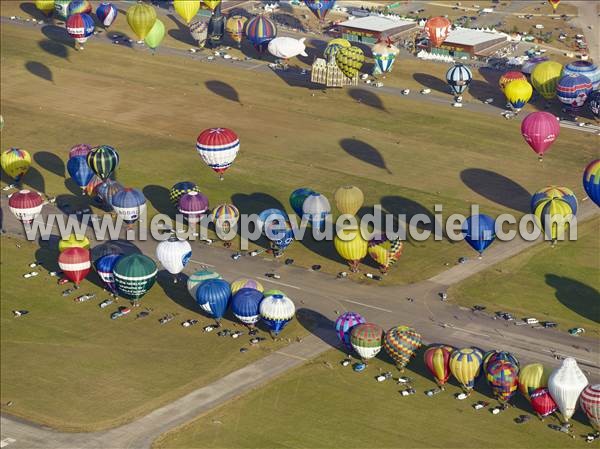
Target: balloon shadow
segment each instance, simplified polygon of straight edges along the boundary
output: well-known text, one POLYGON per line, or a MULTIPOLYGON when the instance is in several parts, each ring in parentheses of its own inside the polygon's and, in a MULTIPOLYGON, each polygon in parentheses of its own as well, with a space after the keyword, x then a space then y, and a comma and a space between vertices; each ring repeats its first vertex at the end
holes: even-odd
POLYGON ((188 26, 183 23, 176 17, 172 14, 167 14, 167 18, 168 18, 179 28, 168 30, 168 34, 174 39, 180 42, 196 47, 197 43, 192 37, 188 26))
POLYGON ((44 64, 39 62, 33 61, 29 61, 25 63, 25 67, 27 71, 36 76, 52 83, 54 83, 53 79, 53 75, 51 69, 44 64))
POLYGON ((38 41, 38 46, 45 52, 58 57, 68 60, 69 54, 69 48, 61 42, 55 41, 48 39, 38 41))
POLYGON ((380 97, 374 93, 370 91, 364 89, 358 88, 350 88, 348 91, 348 95, 353 99, 358 102, 379 110, 386 112, 388 112, 385 107, 380 97))
POLYGON ((35 253, 35 260, 45 269, 49 272, 54 271, 60 271, 58 263, 59 250, 58 246, 60 239, 59 235, 52 234, 47 236, 38 238, 38 243, 39 247, 35 253))
POLYGON ((302 22, 296 17, 292 14, 285 12, 280 13, 272 14, 272 18, 276 24, 286 26, 291 28, 295 28, 298 32, 304 32, 308 31, 302 22))
POLYGON ((167 297, 180 306, 188 310, 197 314, 202 314, 203 312, 201 308, 196 303, 187 290, 187 276, 183 275, 180 275, 177 283, 174 282, 173 275, 164 270, 158 271, 157 279, 157 283, 164 292, 167 297))
POLYGON ((34 167, 30 167, 26 174, 22 177, 21 183, 28 186, 34 190, 42 193, 46 193, 45 188, 45 182, 43 177, 41 173, 34 167))
POLYGON ((113 31, 109 31, 106 35, 112 42, 117 42, 118 40, 118 45, 130 48, 133 48, 133 40, 126 34, 122 32, 113 31))
POLYGON ((594 288, 569 277, 565 277, 552 274, 545 274, 545 283, 555 289, 555 296, 562 304, 582 317, 590 320, 596 323, 600 323, 600 292, 594 288))
POLYGON ((392 174, 392 173, 387 167, 384 159, 380 152, 368 143, 354 138, 346 138, 340 140, 340 145, 345 152, 361 161, 387 171, 387 173, 392 174))
POLYGON ((81 187, 79 187, 73 178, 66 178, 64 182, 64 185, 70 193, 77 197, 81 197, 83 194, 81 187))
POLYGON ((49 17, 44 14, 38 9, 36 7, 34 3, 30 2, 24 2, 20 4, 20 9, 25 13, 37 20, 45 20, 49 18, 49 17))
POLYGON ((459 175, 464 184, 476 193, 484 197, 489 200, 506 207, 526 213, 530 211, 530 201, 531 195, 525 188, 508 178, 495 172, 483 169, 471 168, 463 170, 459 175))
POLYGON ((129 241, 121 239, 104 242, 91 248, 91 258, 94 263, 101 257, 106 255, 120 253, 124 255, 137 254, 141 254, 141 250, 133 243, 129 241))
POLYGON ((67 43, 71 43, 73 40, 67 33, 65 28, 55 25, 46 25, 41 28, 42 33, 50 40, 58 42, 67 43))
POLYGON ((300 243, 312 253, 324 258, 341 264, 346 265, 347 261, 340 256, 334 246, 333 241, 324 239, 322 240, 316 240, 312 232, 312 227, 307 227, 306 231, 302 239, 297 243, 300 243))
POLYGON ((498 108, 503 109, 506 102, 504 97, 496 86, 498 84, 492 85, 483 81, 473 79, 470 84, 468 91, 470 95, 482 102, 486 102, 489 98, 493 99, 493 103, 491 105, 498 108))
POLYGON ((173 205, 170 200, 170 193, 168 189, 162 186, 156 185, 148 185, 143 188, 143 193, 145 197, 149 200, 151 204, 158 213, 164 214, 168 215, 173 213, 175 209, 173 205))
POLYGON ((236 89, 229 84, 221 81, 215 80, 209 80, 205 82, 206 88, 213 93, 222 97, 226 99, 237 103, 241 105, 242 104, 240 100, 239 95, 236 89))
POLYGON ((320 339, 327 344, 338 350, 343 354, 348 354, 349 350, 339 340, 335 332, 335 323, 327 317, 316 311, 306 308, 299 308, 296 312, 296 318, 299 324, 306 330, 320 339))
MULTIPOLYGON (((422 230, 434 231, 435 227, 435 216, 429 209, 414 200, 396 195, 385 196, 380 199, 380 203, 384 211, 388 214, 393 215, 394 231, 398 232, 403 226, 406 230, 406 241, 411 242, 409 227, 410 221, 416 216, 420 216, 424 219, 429 220, 429 224, 419 222, 415 225, 417 229, 422 230)), ((441 228, 441 223, 439 227, 441 228)))
POLYGON ((423 73, 413 73, 413 79, 425 87, 429 88, 436 91, 446 94, 450 94, 449 88, 445 81, 431 75, 423 73))
POLYGON ((56 199, 55 203, 57 208, 70 219, 73 218, 81 223, 85 223, 88 228, 91 225, 89 220, 85 222, 83 220, 84 215, 91 214, 91 210, 89 206, 89 198, 83 195, 77 196, 69 194, 61 194, 56 196, 56 199))
POLYGON ((65 177, 65 165, 62 159, 53 153, 45 151, 39 151, 34 154, 34 161, 43 168, 55 174, 60 177, 65 177))

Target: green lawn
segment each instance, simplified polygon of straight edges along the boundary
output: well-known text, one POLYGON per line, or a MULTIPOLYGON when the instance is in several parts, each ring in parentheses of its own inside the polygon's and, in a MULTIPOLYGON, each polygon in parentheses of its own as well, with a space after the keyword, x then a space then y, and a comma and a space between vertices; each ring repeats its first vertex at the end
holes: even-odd
POLYGON ((600 227, 600 219, 597 218, 578 227, 578 241, 558 243, 554 248, 547 244, 541 244, 463 282, 451 290, 451 296, 464 305, 484 304, 491 310, 505 310, 513 312, 519 317, 533 315, 539 319, 556 321, 564 331, 570 327, 582 326, 596 336, 600 335, 600 280, 598 276, 598 269, 600 265, 600 242, 598 238, 600 227))
MULTIPOLYGON (((374 448, 557 448, 580 447, 583 443, 548 429, 545 425, 557 422, 556 418, 547 418, 544 424, 532 415, 530 422, 520 426, 512 422, 520 414, 532 414, 529 405, 520 395, 514 401, 517 406, 496 416, 485 410, 476 411, 470 406, 478 400, 486 400, 496 405, 482 379, 477 386, 479 391, 463 402, 452 397, 461 390, 453 384, 444 392, 431 398, 424 395, 424 391, 436 387, 429 374, 424 374, 421 353, 410 365, 405 374, 412 378, 417 392, 414 396, 403 397, 397 392, 403 388, 392 381, 377 383, 374 378, 380 370, 395 370, 385 356, 375 359, 363 373, 354 373, 350 367, 342 367, 339 363, 343 356, 340 352, 332 350, 266 386, 199 418, 195 421, 158 439, 154 445, 155 449, 234 448, 374 448)), ((575 418, 575 434, 581 434, 592 431, 579 411, 575 418)))

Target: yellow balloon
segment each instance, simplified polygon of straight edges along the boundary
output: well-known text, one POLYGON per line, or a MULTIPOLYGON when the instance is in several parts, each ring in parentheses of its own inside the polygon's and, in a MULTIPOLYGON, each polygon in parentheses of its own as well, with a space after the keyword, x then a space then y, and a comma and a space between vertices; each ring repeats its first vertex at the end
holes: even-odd
POLYGON ((238 291, 244 288, 249 288, 257 290, 263 293, 264 289, 262 284, 254 279, 246 278, 239 278, 231 283, 231 291, 232 295, 238 291))
POLYGON ((547 387, 550 370, 538 362, 533 364, 529 364, 522 368, 519 374, 519 389, 529 402, 531 393, 538 388, 547 387))
POLYGON ((213 11, 214 11, 217 6, 221 3, 221 0, 203 0, 204 4, 213 11))
POLYGON ((390 266, 394 264, 403 254, 403 244, 400 239, 390 240, 384 237, 383 239, 375 239, 369 242, 368 253, 371 258, 380 265, 380 268, 383 273, 386 273, 390 266))
POLYGON ((558 198, 548 198, 537 203, 534 212, 537 224, 547 237, 554 241, 561 239, 568 234, 570 227, 570 221, 574 215, 571 205, 565 200, 558 198))
POLYGON ((513 80, 506 85, 504 89, 504 93, 507 100, 515 110, 519 110, 526 105, 531 98, 533 91, 531 84, 525 80, 513 80))
POLYGON ((461 349, 458 349, 452 352, 449 363, 450 370, 453 376, 455 377, 465 390, 469 391, 474 388, 475 380, 478 375, 481 368, 483 356, 480 351, 474 348, 465 348, 461 349))
POLYGON ((553 61, 546 61, 540 63, 535 66, 531 74, 531 81, 534 87, 546 100, 550 100, 556 96, 556 86, 561 76, 563 67, 560 63, 553 61))
POLYGON ((368 243, 362 236, 360 230, 343 230, 338 233, 342 236, 340 237, 337 233, 334 239, 334 246, 339 255, 348 262, 348 263, 352 272, 358 271, 358 266, 361 260, 367 255, 368 243))
POLYGON ((19 182, 21 178, 29 169, 31 165, 31 156, 27 151, 16 148, 10 148, 2 153, 0 160, 1 167, 7 174, 17 182, 19 182))
POLYGON ((174 0, 173 3, 174 8, 178 14, 182 17, 188 25, 198 12, 200 8, 201 2, 200 0, 195 1, 189 0, 174 0))
POLYGON ((54 0, 36 0, 35 3, 36 8, 45 14, 48 15, 54 10, 55 4, 54 0))
POLYGON ((355 215, 363 205, 364 201, 364 194, 358 187, 352 186, 344 186, 337 189, 334 195, 336 206, 340 213, 345 214, 355 215))
POLYGON ((90 245, 89 239, 85 236, 72 234, 65 239, 61 239, 58 245, 59 252, 63 252, 65 250, 69 248, 73 248, 77 247, 78 248, 89 249, 90 245))
POLYGON ((157 17, 155 9, 150 5, 141 2, 127 9, 126 19, 133 32, 135 33, 139 40, 144 40, 147 35, 153 27, 157 17))
POLYGON ((239 43, 241 42, 243 37, 245 25, 247 21, 247 17, 236 15, 229 18, 226 23, 225 28, 230 37, 236 42, 239 43))

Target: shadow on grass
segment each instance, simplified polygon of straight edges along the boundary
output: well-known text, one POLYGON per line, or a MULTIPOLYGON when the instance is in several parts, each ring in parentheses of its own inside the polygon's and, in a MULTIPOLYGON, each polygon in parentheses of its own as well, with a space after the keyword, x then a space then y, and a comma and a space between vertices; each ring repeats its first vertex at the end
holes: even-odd
POLYGON ((521 212, 528 213, 530 209, 530 201, 531 195, 526 189, 519 184, 504 176, 490 170, 474 168, 464 169, 459 175, 464 184, 476 193, 491 201, 501 205, 521 212))
POLYGON ((44 64, 36 61, 29 61, 25 63, 25 67, 28 72, 44 80, 54 83, 53 74, 50 68, 44 64))
POLYGON ((49 54, 68 60, 69 56, 69 49, 64 43, 56 41, 49 39, 45 39, 38 42, 38 46, 44 51, 49 54))
POLYGON ((450 95, 450 91, 446 81, 431 75, 423 73, 413 73, 413 79, 425 87, 438 92, 450 95))
POLYGON ((559 276, 554 274, 545 274, 545 283, 555 289, 555 297, 565 306, 582 317, 590 320, 596 323, 600 323, 600 292, 594 288, 590 286, 568 277, 559 276))
POLYGON ((195 47, 198 43, 192 37, 188 27, 172 14, 167 14, 167 18, 169 18, 177 27, 177 29, 169 29, 168 34, 174 39, 187 45, 195 47))
POLYGON ((350 155, 361 161, 387 171, 387 173, 392 174, 392 172, 388 169, 384 158, 378 150, 366 142, 353 138, 340 139, 340 145, 343 150, 350 155))
POLYGON ((64 162, 60 157, 53 153, 46 151, 39 151, 34 154, 34 161, 43 168, 56 175, 63 178, 65 177, 65 166, 64 162))
POLYGON ((37 20, 46 20, 50 17, 47 16, 41 11, 37 8, 33 2, 23 2, 20 4, 20 8, 24 13, 37 20))
POLYGON ((64 184, 68 191, 78 198, 82 196, 83 194, 83 189, 79 186, 77 184, 73 178, 69 178, 65 179, 64 184))
POLYGON ((123 46, 129 48, 133 48, 133 42, 132 38, 128 35, 122 32, 112 31, 108 31, 106 35, 112 42, 118 41, 118 45, 123 46))
POLYGON ((30 187, 32 189, 42 193, 46 193, 45 181, 41 173, 34 167, 30 167, 26 174, 25 174, 21 180, 21 185, 30 187))
POLYGON ((41 33, 49 39, 49 40, 65 44, 73 45, 73 40, 67 33, 65 28, 55 25, 46 25, 41 28, 41 33))
POLYGON ((170 194, 168 189, 162 186, 156 185, 148 185, 143 188, 143 192, 144 196, 148 199, 155 210, 159 213, 169 215, 173 214, 175 210, 174 206, 170 199, 170 194))
POLYGON ((205 82, 206 88, 213 93, 217 95, 230 101, 235 102, 242 105, 239 95, 236 89, 229 84, 221 81, 215 80, 209 80, 205 82))
POLYGON ((342 344, 335 333, 335 323, 327 317, 316 311, 306 308, 299 308, 296 312, 296 318, 301 326, 309 332, 319 338, 327 344, 337 349, 344 355, 348 353, 349 349, 342 344))
POLYGON ((100 258, 106 255, 113 254, 121 254, 125 255, 136 254, 141 254, 141 250, 133 243, 129 241, 121 239, 115 240, 107 241, 92 247, 91 252, 91 258, 94 263, 100 258))
POLYGON ((351 88, 348 90, 348 94, 351 98, 360 103, 385 112, 388 112, 383 103, 382 99, 375 93, 365 89, 359 88, 351 88))

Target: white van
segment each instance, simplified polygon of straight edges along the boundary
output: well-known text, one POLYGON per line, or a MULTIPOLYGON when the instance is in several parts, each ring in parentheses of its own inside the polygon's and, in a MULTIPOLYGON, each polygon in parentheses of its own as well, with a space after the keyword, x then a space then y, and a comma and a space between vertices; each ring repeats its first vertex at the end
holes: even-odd
POLYGON ((524 318, 525 323, 529 325, 534 325, 539 323, 539 320, 535 318, 531 317, 527 318, 524 318))

